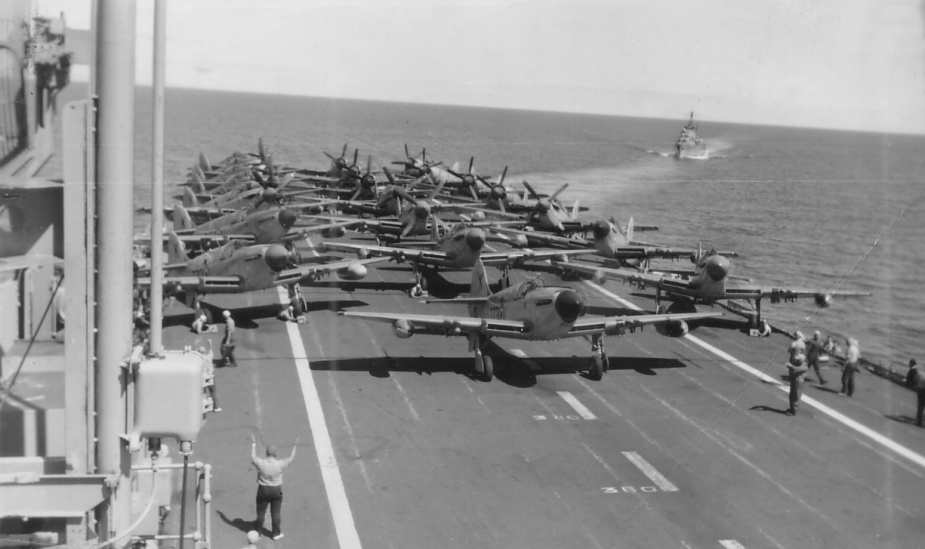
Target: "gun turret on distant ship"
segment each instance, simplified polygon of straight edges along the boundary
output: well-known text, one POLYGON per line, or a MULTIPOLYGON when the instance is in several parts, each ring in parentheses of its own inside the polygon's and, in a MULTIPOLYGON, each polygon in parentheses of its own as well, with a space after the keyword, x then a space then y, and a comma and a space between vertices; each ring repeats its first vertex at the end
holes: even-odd
POLYGON ((675 158, 679 159, 686 158, 706 158, 708 154, 707 148, 703 139, 697 137, 697 126, 694 121, 694 113, 691 112, 690 119, 683 128, 675 144, 675 158))

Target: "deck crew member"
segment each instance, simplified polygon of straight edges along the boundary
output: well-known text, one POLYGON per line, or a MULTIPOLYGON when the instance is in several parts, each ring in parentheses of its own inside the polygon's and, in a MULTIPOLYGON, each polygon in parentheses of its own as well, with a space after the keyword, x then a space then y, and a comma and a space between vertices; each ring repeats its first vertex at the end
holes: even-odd
POLYGON ((846 342, 848 347, 842 377, 842 390, 837 394, 842 395, 853 396, 854 390, 854 376, 859 367, 859 362, 860 356, 858 343, 856 339, 852 338, 848 338, 846 342))
POLYGON ((795 339, 791 344, 789 348, 789 356, 788 369, 790 384, 790 389, 789 396, 790 408, 784 413, 789 416, 797 415, 796 414, 802 395, 805 375, 808 370, 806 363, 806 343, 804 334, 798 330, 795 335, 795 339))
POLYGON ((915 359, 909 361, 909 370, 906 379, 907 385, 915 389, 917 396, 916 426, 923 427, 923 412, 925 412, 925 373, 918 369, 915 359))
POLYGON ((251 435, 252 444, 251 457, 252 462, 257 468, 257 478, 258 488, 256 496, 256 505, 257 517, 254 528, 259 532, 263 525, 268 504, 271 511, 272 538, 277 541, 283 537, 280 527, 280 515, 283 498, 282 487, 282 471, 290 466, 296 454, 296 450, 299 439, 294 441, 290 457, 281 460, 277 456, 277 449, 274 445, 267 446, 265 459, 257 457, 255 437, 251 435))
POLYGON ((806 356, 808 368, 814 370, 818 378, 820 384, 824 385, 827 383, 822 374, 819 362, 824 352, 823 344, 820 340, 821 334, 818 330, 813 333, 813 339, 807 343, 807 349, 806 356))
POLYGON ((221 348, 223 362, 225 367, 236 367, 237 363, 233 353, 236 345, 235 332, 235 323, 229 310, 224 310, 223 314, 225 321, 225 333, 222 341, 221 348))

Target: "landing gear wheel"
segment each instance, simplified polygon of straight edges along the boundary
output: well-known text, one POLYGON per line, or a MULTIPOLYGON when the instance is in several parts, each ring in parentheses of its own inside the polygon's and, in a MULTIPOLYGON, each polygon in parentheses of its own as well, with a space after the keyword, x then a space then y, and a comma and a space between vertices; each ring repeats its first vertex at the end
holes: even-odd
POLYGON ((602 379, 604 371, 603 359, 599 356, 595 356, 591 358, 589 366, 589 378, 595 381, 599 381, 602 379))
POLYGON ((482 355, 484 354, 479 350, 477 350, 475 356, 475 373, 481 376, 482 381, 489 382, 493 376, 493 363, 491 357, 482 355))
POLYGON ((483 356, 483 369, 482 380, 486 382, 490 382, 493 377, 493 362, 490 356, 483 356))

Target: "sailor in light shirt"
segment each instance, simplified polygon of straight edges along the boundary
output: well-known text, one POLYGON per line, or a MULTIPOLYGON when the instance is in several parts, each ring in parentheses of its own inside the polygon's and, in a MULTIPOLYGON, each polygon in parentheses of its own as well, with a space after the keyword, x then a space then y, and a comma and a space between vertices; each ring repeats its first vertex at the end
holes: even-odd
POLYGON ((257 479, 258 487, 256 498, 257 517, 254 528, 259 532, 263 525, 268 504, 271 510, 272 538, 276 540, 281 539, 283 535, 280 529, 280 515, 283 496, 282 489, 283 478, 282 474, 283 470, 289 467, 296 454, 296 449, 299 439, 294 442, 290 456, 285 459, 278 459, 277 454, 277 448, 272 445, 266 447, 266 458, 257 457, 255 437, 251 435, 252 444, 251 459, 257 470, 257 479))

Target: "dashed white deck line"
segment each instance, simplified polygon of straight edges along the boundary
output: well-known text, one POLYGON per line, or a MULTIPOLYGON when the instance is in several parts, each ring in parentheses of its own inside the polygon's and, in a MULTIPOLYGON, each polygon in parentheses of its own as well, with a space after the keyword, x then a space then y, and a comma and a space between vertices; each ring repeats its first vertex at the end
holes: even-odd
MULTIPOLYGON (((299 378, 317 457, 321 468, 323 482, 332 514, 339 546, 343 549, 361 549, 361 545, 344 486, 329 433, 324 418, 324 414, 298 327, 296 323, 286 323, 294 360, 299 378)), ((288 297, 286 291, 280 287, 278 291, 281 304, 288 304, 288 297)))
POLYGON ((590 420, 597 419, 595 415, 574 396, 570 392, 564 391, 557 391, 557 394, 571 406, 583 419, 590 420))
POLYGON ((622 452, 623 455, 638 468, 657 486, 662 490, 666 492, 671 492, 678 491, 678 488, 665 477, 649 463, 636 452, 622 452))
POLYGON ((746 549, 744 545, 735 540, 719 540, 720 545, 721 545, 726 549, 746 549))
POLYGON ((252 391, 255 409, 255 421, 258 432, 262 432, 262 405, 260 397, 258 375, 257 369, 254 369, 251 374, 253 391, 252 391))
MULTIPOLYGON (((919 466, 925 468, 925 456, 918 453, 869 428, 826 405, 812 397, 804 395, 800 402, 812 407, 840 423, 914 463, 919 466)), ((789 391, 789 387, 740 360, 688 333, 684 338, 735 366, 767 383, 771 384, 784 391, 789 391)), ((611 298, 634 310, 641 311, 642 309, 591 281, 585 281, 585 283, 611 298)))
POLYGON ((407 394, 402 386, 398 381, 394 375, 390 377, 391 379, 396 386, 403 399, 407 406, 412 416, 415 421, 420 421, 420 417, 413 405, 407 394))
POLYGON ((591 454, 593 458, 601 464, 605 469, 615 480, 619 481, 619 478, 614 469, 601 457, 596 453, 586 444, 582 442, 582 446, 591 454))

